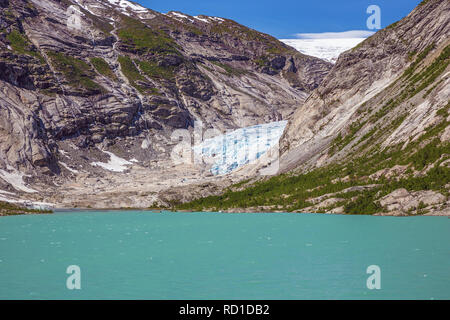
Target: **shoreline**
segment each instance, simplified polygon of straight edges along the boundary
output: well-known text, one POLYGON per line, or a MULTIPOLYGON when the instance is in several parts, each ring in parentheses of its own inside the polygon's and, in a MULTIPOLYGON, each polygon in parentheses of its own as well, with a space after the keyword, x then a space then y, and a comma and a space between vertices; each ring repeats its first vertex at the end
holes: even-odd
POLYGON ((0 216, 12 216, 21 215, 42 214, 52 214, 54 210, 48 209, 38 209, 30 208, 26 206, 21 204, 2 201, 0 201, 0 216))
POLYGON ((250 208, 236 208, 224 210, 190 210, 182 209, 178 210, 174 208, 137 208, 133 207, 111 208, 73 207, 75 208, 59 207, 52 207, 47 210, 39 210, 15 205, 7 202, 3 202, 4 209, 0 208, 0 217, 4 216, 27 215, 35 215, 59 213, 82 212, 117 212, 121 211, 128 212, 135 211, 157 213, 210 213, 233 214, 307 214, 328 215, 351 216, 370 216, 405 217, 431 216, 446 217, 450 217, 449 211, 442 211, 445 213, 436 212, 421 214, 408 214, 404 212, 397 211, 389 212, 384 212, 372 214, 352 214, 333 212, 299 212, 301 211, 290 212, 278 210, 271 211, 262 209, 250 208))
MULTIPOLYGON (((400 218, 405 217, 450 217, 449 215, 441 214, 411 214, 409 215, 403 214, 404 215, 387 213, 367 214, 348 214, 344 213, 322 212, 321 213, 315 212, 296 212, 274 211, 256 211, 240 209, 225 211, 210 211, 206 210, 202 211, 190 210, 175 210, 164 208, 165 209, 147 208, 98 208, 100 209, 92 208, 53 208, 52 213, 45 213, 48 214, 58 213, 83 212, 117 212, 121 211, 126 212, 131 212, 135 211, 157 213, 209 213, 232 214, 296 214, 319 215, 348 216, 362 216, 385 217, 396 217, 400 218)), ((45 214, 43 213, 26 213, 26 215, 34 215, 45 214)))

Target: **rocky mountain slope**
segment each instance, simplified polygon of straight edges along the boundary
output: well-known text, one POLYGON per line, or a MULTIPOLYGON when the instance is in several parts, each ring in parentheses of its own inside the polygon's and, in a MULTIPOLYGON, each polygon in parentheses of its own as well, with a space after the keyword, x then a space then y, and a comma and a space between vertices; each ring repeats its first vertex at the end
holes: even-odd
POLYGON ((180 207, 187 208, 220 208, 233 211, 237 208, 248 208, 252 210, 386 214, 400 215, 424 213, 431 214, 450 214, 449 190, 450 186, 450 117, 449 113, 450 101, 450 1, 426 0, 402 20, 380 31, 356 47, 342 54, 333 68, 321 84, 296 111, 290 120, 281 141, 280 175, 271 179, 251 180, 237 185, 222 195, 199 200, 180 207))
POLYGON ((195 121, 201 121, 205 129, 213 128, 221 131, 288 118, 293 112, 320 83, 332 67, 330 63, 300 53, 270 36, 245 27, 228 19, 204 16, 192 17, 179 12, 159 13, 124 0, 0 0, 0 196, 4 200, 13 197, 52 202, 60 206, 93 206, 98 207, 147 206, 158 202, 158 193, 173 186, 212 178, 194 166, 175 166, 169 157, 178 141, 171 138, 176 129, 192 130, 195 121))
MULTIPOLYGON (((386 127, 393 121, 405 115, 409 115, 404 124, 408 123, 410 119, 421 120, 412 114, 421 104, 423 113, 437 110, 448 102, 446 76, 447 57, 450 29, 450 4, 446 1, 425 1, 404 19, 369 38, 359 46, 341 55, 336 65, 318 89, 309 97, 307 102, 295 112, 282 140, 282 148, 285 155, 285 165, 288 169, 309 160, 308 145, 314 145, 314 156, 316 160, 322 157, 322 152, 329 148, 330 142, 340 134, 343 139, 352 130, 352 141, 357 142, 358 135, 363 136, 372 129, 386 127), (433 88, 426 96, 422 90, 433 88), (428 68, 435 62, 436 70, 428 68), (362 130, 355 130, 356 125, 362 130), (296 154, 296 149, 301 151, 296 154)), ((421 132, 405 131, 403 137, 398 136, 397 131, 385 132, 383 147, 396 144, 409 137, 413 138, 421 132)), ((348 155, 351 145, 346 148, 339 155, 333 151, 333 160, 342 155, 348 155)), ((428 127, 431 122, 415 123, 423 130, 428 127)), ((340 149, 344 149, 342 143, 340 149)))

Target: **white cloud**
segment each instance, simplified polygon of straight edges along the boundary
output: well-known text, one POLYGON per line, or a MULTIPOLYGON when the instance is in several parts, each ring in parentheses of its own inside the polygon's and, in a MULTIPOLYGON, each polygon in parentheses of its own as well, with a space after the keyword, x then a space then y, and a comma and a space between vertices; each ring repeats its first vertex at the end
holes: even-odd
POLYGON ((301 33, 295 34, 295 37, 299 39, 332 39, 355 38, 366 38, 371 36, 376 32, 365 30, 349 30, 351 31, 338 32, 334 32, 312 33, 301 33))

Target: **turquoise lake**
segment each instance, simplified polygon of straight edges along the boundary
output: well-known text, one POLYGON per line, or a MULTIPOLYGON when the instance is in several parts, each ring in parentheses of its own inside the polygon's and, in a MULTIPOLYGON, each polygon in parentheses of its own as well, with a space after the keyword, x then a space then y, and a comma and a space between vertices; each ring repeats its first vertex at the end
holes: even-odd
POLYGON ((50 215, 0 217, 0 299, 450 299, 450 220, 446 217, 410 217, 406 218, 299 214, 232 214, 210 213, 158 213, 134 211, 90 212, 61 212, 50 215), (381 290, 369 290, 365 284, 369 275, 366 271, 369 265, 378 265, 381 269, 381 290), (72 264, 81 268, 81 290, 66 289, 67 269, 72 264))

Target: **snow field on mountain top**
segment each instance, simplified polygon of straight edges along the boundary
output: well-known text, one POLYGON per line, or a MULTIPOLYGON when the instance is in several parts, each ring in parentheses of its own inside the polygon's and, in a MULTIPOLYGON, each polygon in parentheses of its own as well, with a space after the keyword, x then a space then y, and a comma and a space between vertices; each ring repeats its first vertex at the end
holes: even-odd
POLYGON ((298 51, 304 54, 320 58, 329 62, 335 63, 337 60, 340 54, 356 46, 360 43, 366 39, 364 38, 338 38, 336 39, 280 39, 280 41, 294 48, 298 51))

